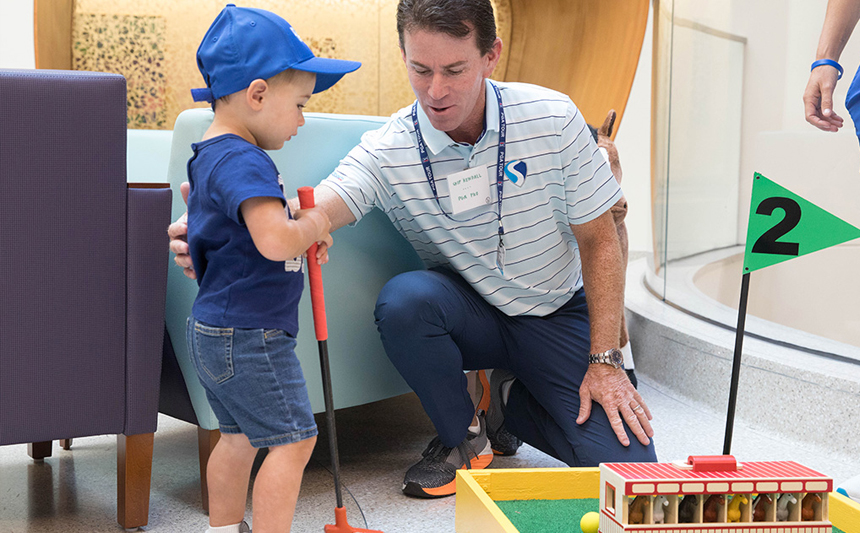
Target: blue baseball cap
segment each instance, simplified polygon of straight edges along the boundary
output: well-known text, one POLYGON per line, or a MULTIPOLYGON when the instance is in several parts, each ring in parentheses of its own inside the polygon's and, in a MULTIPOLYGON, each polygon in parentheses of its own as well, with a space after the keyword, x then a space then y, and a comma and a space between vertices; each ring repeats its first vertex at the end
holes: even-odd
POLYGON ((313 94, 323 91, 334 85, 345 74, 356 70, 361 66, 361 62, 316 57, 287 21, 275 14, 261 9, 237 7, 229 3, 219 14, 206 33, 197 51, 197 64, 208 87, 191 91, 194 101, 212 102, 222 97, 245 89, 256 79, 267 79, 288 69, 301 70, 317 74, 313 94))

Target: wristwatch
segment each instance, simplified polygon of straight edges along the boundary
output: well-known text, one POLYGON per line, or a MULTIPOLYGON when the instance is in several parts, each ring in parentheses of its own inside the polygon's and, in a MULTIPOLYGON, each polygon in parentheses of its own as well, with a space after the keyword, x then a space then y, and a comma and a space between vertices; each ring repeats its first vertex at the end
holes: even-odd
POLYGON ((623 355, 621 351, 615 347, 611 349, 600 353, 589 355, 589 364, 593 364, 598 363, 611 365, 615 368, 619 369, 623 367, 623 355))

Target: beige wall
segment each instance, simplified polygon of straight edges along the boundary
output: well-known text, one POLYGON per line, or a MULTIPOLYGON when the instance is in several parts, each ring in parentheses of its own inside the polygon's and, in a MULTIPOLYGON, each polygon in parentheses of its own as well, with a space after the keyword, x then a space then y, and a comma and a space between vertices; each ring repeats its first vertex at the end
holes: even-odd
MULTIPOLYGON (((860 247, 842 245, 794 259, 751 274, 748 314, 823 337, 860 347, 860 315, 857 311, 860 298, 860 284, 856 280, 856 265, 860 263, 860 247)), ((740 290, 743 254, 739 254, 710 264, 697 271, 694 277, 695 286, 708 296, 729 307, 737 309, 740 290)))
POLYGON ((32 0, 0 0, 0 68, 14 68, 31 69, 35 67, 35 63, 33 43, 33 7, 32 0))

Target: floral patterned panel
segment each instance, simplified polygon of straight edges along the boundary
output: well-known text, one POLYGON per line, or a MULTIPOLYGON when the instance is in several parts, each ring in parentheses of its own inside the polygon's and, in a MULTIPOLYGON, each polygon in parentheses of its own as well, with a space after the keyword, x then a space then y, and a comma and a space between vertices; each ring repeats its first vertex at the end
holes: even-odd
POLYGON ((73 69, 81 70, 120 73, 126 77, 128 98, 128 127, 139 129, 162 129, 171 127, 165 105, 166 80, 163 71, 165 56, 165 22, 163 18, 151 16, 86 14, 75 17, 72 40, 73 52, 73 69))

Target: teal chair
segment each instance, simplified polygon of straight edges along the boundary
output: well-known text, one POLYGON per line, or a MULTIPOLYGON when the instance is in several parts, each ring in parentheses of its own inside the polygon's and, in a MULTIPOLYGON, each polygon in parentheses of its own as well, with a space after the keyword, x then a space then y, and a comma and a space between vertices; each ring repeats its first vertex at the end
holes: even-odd
MULTIPOLYGON (((354 227, 346 227, 335 232, 329 263, 323 266, 332 379, 335 408, 351 407, 396 396, 411 391, 385 355, 374 322, 373 311, 378 293, 389 279, 402 272, 424 268, 416 253, 395 229, 383 213, 375 210, 354 227)), ((205 469, 209 453, 219 437, 217 420, 209 406, 188 354, 185 339, 185 328, 198 288, 196 282, 185 277, 181 269, 171 263, 168 278, 165 347, 160 411, 198 425, 202 492, 205 509, 208 504, 205 469)), ((298 186, 315 186, 330 173, 351 148, 357 145, 363 133, 381 126, 386 119, 375 117, 308 113, 299 134, 281 149, 270 153, 283 176, 288 197, 295 197, 298 186)), ((199 141, 212 121, 213 113, 208 109, 192 109, 179 114, 173 133, 167 174, 174 196, 172 215, 174 220, 187 210, 179 191, 180 184, 187 180, 186 164, 192 153, 190 144, 199 141)), ((312 406, 315 412, 324 412, 324 405, 317 343, 314 334, 309 293, 307 286, 300 305, 300 328, 297 351, 303 369, 312 406)), ((142 134, 138 147, 152 147, 153 158, 162 139, 155 133, 150 137, 142 134)))

